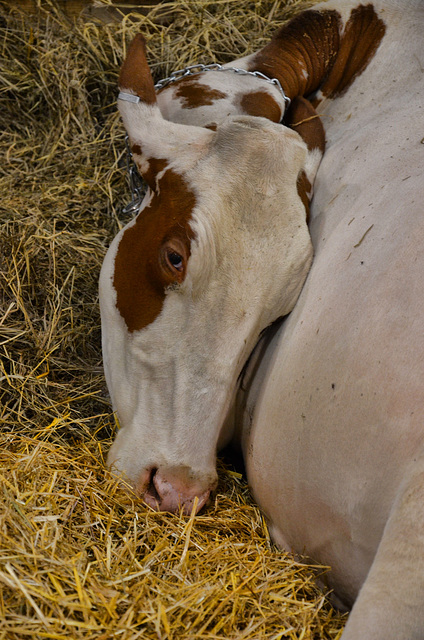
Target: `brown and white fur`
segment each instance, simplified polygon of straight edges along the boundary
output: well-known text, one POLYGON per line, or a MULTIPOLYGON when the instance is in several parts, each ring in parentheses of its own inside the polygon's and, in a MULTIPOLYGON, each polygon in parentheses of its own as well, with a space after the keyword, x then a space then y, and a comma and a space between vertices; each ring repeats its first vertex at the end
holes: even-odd
POLYGON ((263 50, 233 63, 278 78, 294 105, 286 126, 278 124, 285 105, 276 88, 255 78, 207 72, 163 89, 156 99, 141 40, 136 38, 121 72, 120 88, 141 98, 138 104, 120 101, 120 108, 138 166, 150 188, 138 217, 120 232, 109 250, 102 270, 100 287, 105 368, 112 399, 122 427, 111 450, 108 463, 129 480, 150 505, 172 510, 204 505, 216 482, 215 459, 217 449, 232 437, 241 441, 250 487, 269 520, 275 542, 330 566, 329 583, 342 603, 353 607, 342 640, 421 640, 424 636, 424 251, 423 180, 424 4, 417 0, 376 0, 364 6, 353 0, 331 0, 293 19, 263 50), (326 129, 326 149, 315 180, 308 235, 305 208, 324 145, 316 108, 326 129), (292 309, 289 317, 261 339, 240 379, 240 372, 263 329, 292 309))

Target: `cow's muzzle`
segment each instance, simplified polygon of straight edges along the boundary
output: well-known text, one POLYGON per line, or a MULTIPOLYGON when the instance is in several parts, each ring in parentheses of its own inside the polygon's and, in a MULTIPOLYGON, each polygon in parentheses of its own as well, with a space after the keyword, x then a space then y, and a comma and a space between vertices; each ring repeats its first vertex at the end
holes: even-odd
POLYGON ((148 505, 158 511, 177 513, 181 510, 185 514, 191 514, 196 502, 195 513, 199 512, 208 500, 212 490, 216 487, 217 481, 216 472, 211 478, 211 474, 201 476, 193 472, 189 467, 183 466, 154 468, 144 473, 137 484, 136 491, 148 505))

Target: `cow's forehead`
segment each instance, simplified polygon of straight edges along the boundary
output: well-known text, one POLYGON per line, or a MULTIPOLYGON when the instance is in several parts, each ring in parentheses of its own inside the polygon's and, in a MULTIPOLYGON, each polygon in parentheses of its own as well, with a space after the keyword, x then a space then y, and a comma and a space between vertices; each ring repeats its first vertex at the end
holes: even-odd
POLYGON ((161 269, 163 246, 176 241, 183 247, 188 261, 195 241, 197 258, 190 272, 191 285, 196 289, 207 284, 207 275, 216 264, 216 257, 247 251, 253 260, 258 238, 272 232, 268 226, 270 218, 284 217, 285 207, 289 209, 296 196, 296 178, 304 151, 300 138, 290 130, 265 121, 241 117, 227 122, 215 135, 214 142, 203 157, 189 169, 178 166, 178 158, 170 162, 163 158, 144 158, 144 175, 149 177, 150 195, 136 220, 123 229, 117 248, 114 263, 113 286, 116 292, 116 306, 130 332, 139 331, 155 321, 162 310, 167 291, 171 288, 180 287, 186 274, 185 268, 181 282, 176 282, 161 269))
POLYGON ((306 146, 298 134, 285 126, 273 123, 263 118, 244 116, 239 116, 232 118, 228 118, 217 130, 214 142, 214 149, 218 165, 217 171, 223 191, 227 189, 234 189, 234 184, 238 181, 243 188, 243 192, 235 191, 241 199, 246 190, 262 192, 272 189, 278 189, 285 185, 294 186, 296 182, 301 165, 305 157, 306 146))

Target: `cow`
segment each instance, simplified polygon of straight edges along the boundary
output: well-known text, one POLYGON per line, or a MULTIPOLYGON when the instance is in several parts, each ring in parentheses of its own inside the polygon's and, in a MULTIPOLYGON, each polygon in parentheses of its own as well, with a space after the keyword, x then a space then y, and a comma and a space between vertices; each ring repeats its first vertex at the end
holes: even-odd
POLYGON ((424 106, 424 4, 419 0, 330 0, 303 12, 281 28, 264 48, 220 69, 204 68, 184 73, 155 91, 141 35, 134 39, 121 70, 119 107, 137 166, 149 187, 137 217, 122 229, 107 251, 100 278, 104 367, 109 390, 121 427, 109 454, 108 463, 154 509, 189 512, 201 509, 216 486, 216 454, 228 441, 240 442, 251 491, 269 521, 271 536, 284 549, 305 554, 332 568, 327 579, 341 606, 352 608, 342 640, 421 640, 424 636, 424 215, 424 106))

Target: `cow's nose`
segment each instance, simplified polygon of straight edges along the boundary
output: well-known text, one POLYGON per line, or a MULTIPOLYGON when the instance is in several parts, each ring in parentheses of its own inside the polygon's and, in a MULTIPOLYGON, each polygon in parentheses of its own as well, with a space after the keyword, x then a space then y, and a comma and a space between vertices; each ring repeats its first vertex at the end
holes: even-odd
POLYGON ((186 514, 191 514, 195 500, 197 497, 196 514, 204 506, 210 495, 212 487, 205 487, 205 483, 189 477, 186 468, 182 467, 180 468, 176 467, 171 469, 154 469, 151 473, 151 478, 149 486, 142 497, 145 502, 157 511, 165 511, 175 513, 181 510, 186 514))

